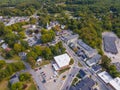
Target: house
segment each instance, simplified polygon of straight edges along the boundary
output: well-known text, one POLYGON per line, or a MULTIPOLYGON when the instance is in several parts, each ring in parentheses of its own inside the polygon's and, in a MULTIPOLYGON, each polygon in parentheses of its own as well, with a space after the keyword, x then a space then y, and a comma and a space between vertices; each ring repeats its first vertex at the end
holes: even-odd
POLYGON ((101 60, 101 55, 98 54, 94 56, 90 59, 86 61, 86 62, 88 66, 92 66, 100 62, 101 60))
POLYGON ((11 77, 9 81, 11 85, 15 83, 19 82, 19 79, 17 75, 15 75, 11 77))
POLYGON ((37 62, 41 62, 42 60, 42 58, 40 57, 38 57, 37 62))
POLYGON ((68 46, 70 43, 74 43, 77 42, 79 36, 76 34, 74 35, 69 35, 64 37, 64 41, 68 46))
POLYGON ((97 54, 97 50, 92 48, 92 47, 89 46, 81 40, 78 40, 77 43, 77 47, 83 50, 84 50, 85 54, 89 57, 87 58, 90 58, 97 54))
POLYGON ((61 29, 65 29, 65 25, 61 25, 61 29))
POLYGON ((102 72, 97 75, 107 84, 112 80, 113 80, 113 79, 109 73, 105 71, 102 72))
POLYGON ((1 47, 4 49, 8 48, 8 44, 4 43, 3 43, 1 47))
POLYGON ((104 49, 105 51, 113 54, 117 54, 118 52, 115 42, 116 41, 116 37, 104 36, 103 39, 104 45, 104 49))
POLYGON ((120 90, 120 78, 118 77, 114 79, 109 82, 109 84, 113 90, 120 90))
POLYGON ((54 57, 55 63, 52 65, 56 71, 58 71, 68 67, 71 59, 67 53, 57 56, 54 57))
POLYGON ((4 40, 0 39, 0 44, 4 42, 4 40))
POLYGON ((49 30, 58 25, 59 26, 60 25, 57 21, 54 21, 50 22, 50 24, 47 23, 46 29, 49 30))
POLYGON ((88 77, 85 78, 78 82, 75 86, 71 86, 69 90, 95 90, 96 88, 96 82, 92 79, 88 77))
POLYGON ((22 60, 25 60, 26 58, 27 53, 25 52, 20 52, 19 55, 22 60))
POLYGON ((99 65, 93 65, 92 68, 92 70, 96 73, 102 70, 102 67, 99 65))

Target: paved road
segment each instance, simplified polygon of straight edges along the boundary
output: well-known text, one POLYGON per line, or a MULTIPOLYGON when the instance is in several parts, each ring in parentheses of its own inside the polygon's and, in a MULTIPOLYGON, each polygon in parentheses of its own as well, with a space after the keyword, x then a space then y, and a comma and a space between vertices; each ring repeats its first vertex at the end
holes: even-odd
MULTIPOLYGON (((85 68, 88 74, 92 76, 92 79, 96 81, 99 85, 100 86, 100 90, 111 90, 111 88, 109 88, 99 77, 95 74, 96 73, 92 71, 92 69, 85 64, 84 61, 81 60, 80 57, 76 56, 74 52, 64 43, 63 44, 67 51, 73 58, 77 65, 77 61, 78 61, 82 64, 83 68, 85 68)), ((67 79, 65 84, 62 89, 63 90, 68 90, 69 88, 69 84, 66 85, 66 83, 70 80, 67 79), (68 86, 68 89, 66 89, 66 86, 68 86)))
POLYGON ((77 74, 80 69, 81 68, 76 67, 72 67, 69 74, 68 75, 64 84, 62 88, 62 90, 69 90, 69 86, 70 87, 72 82, 74 78, 77 74))

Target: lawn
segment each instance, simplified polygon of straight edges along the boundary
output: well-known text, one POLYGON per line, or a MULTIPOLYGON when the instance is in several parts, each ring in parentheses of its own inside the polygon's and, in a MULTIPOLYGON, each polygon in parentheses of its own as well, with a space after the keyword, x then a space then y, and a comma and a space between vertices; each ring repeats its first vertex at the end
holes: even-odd
POLYGON ((31 85, 25 90, 37 90, 36 85, 35 87, 34 83, 29 84, 31 85))
POLYGON ((73 82, 72 80, 72 85, 74 85, 80 80, 78 78, 74 78, 73 82))
POLYGON ((82 67, 81 63, 79 62, 78 61, 78 66, 81 67, 82 67))
POLYGON ((71 65, 75 62, 74 61, 72 58, 70 61, 70 65, 71 65))
POLYGON ((69 70, 71 68, 69 67, 67 68, 66 68, 62 70, 59 71, 59 74, 61 74, 69 70))
POLYGON ((42 66, 46 65, 50 63, 50 60, 45 60, 41 62, 40 65, 41 66, 42 66))
POLYGON ((0 90, 9 90, 8 85, 8 81, 6 80, 2 80, 4 81, 0 82, 0 90))

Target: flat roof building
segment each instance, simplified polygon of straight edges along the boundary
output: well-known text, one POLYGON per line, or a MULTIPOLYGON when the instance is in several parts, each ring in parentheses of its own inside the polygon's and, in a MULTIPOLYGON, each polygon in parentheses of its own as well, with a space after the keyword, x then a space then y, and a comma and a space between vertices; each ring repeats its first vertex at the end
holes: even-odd
POLYGON ((74 35, 69 35, 64 37, 64 40, 67 45, 71 44, 69 43, 73 43, 77 42, 79 36, 76 34, 74 35))
POLYGON ((109 82, 110 86, 115 90, 120 90, 120 78, 118 77, 114 79, 109 82))
POLYGON ((110 76, 112 75, 109 75, 109 73, 105 71, 102 72, 97 75, 107 84, 112 80, 114 79, 110 76))
POLYGON ((55 56, 54 59, 56 63, 54 64, 53 65, 54 69, 56 70, 60 70, 66 68, 64 67, 68 67, 71 59, 67 53, 57 56, 55 56))
POLYGON ((99 65, 93 65, 92 68, 92 70, 96 73, 102 70, 102 67, 99 65))
POLYGON ((100 62, 101 58, 101 55, 98 54, 94 56, 90 59, 85 62, 88 64, 88 66, 92 66, 100 62))
POLYGON ((117 54, 118 52, 115 42, 116 41, 116 37, 105 36, 103 37, 104 49, 105 51, 113 54, 117 54))
POLYGON ((85 43, 81 40, 79 40, 77 41, 78 47, 85 51, 86 55, 90 58, 97 54, 97 50, 95 49, 94 49, 85 43))

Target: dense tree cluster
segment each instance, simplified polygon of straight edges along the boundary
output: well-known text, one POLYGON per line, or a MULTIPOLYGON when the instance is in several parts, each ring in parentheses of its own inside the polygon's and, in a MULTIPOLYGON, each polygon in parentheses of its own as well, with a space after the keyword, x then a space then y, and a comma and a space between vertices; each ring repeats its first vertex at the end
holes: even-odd
MULTIPOLYGON (((17 62, 15 63, 5 64, 4 62, 4 69, 0 69, 0 81, 10 76, 14 73, 23 69, 25 69, 25 67, 23 63, 21 62, 17 62)), ((3 67, 3 63, 1 62, 2 63, 2 67, 3 67)))
POLYGON ((42 43, 45 43, 53 41, 55 38, 55 32, 52 30, 42 30, 41 32, 42 36, 41 37, 42 43))
POLYGON ((120 77, 120 74, 117 70, 115 65, 111 64, 111 60, 106 56, 102 56, 102 63, 101 64, 105 70, 106 69, 113 77, 120 77))
POLYGON ((44 58, 46 60, 50 60, 54 57, 53 56, 59 55, 65 53, 65 49, 62 44, 62 42, 57 43, 55 46, 46 47, 44 46, 34 46, 31 51, 27 54, 27 60, 33 67, 35 65, 36 61, 36 59, 40 56, 44 58))

